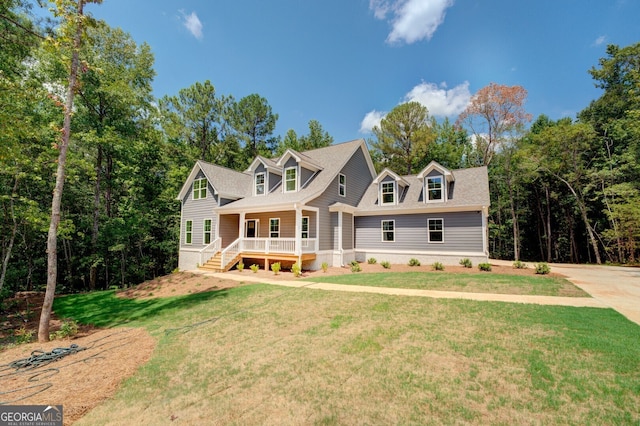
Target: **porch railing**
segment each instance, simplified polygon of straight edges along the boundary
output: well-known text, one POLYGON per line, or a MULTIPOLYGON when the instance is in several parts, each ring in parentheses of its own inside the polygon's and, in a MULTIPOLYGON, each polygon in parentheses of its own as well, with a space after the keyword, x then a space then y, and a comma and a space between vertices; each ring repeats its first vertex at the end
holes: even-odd
POLYGON ((199 251, 199 265, 203 265, 205 261, 209 259, 219 251, 221 250, 221 238, 217 238, 199 251))
POLYGON ((221 252, 221 267, 224 268, 226 267, 227 263, 234 259, 241 251, 242 247, 242 238, 238 238, 221 252))
MULTIPOLYGON (((273 253, 296 254, 296 238, 243 238, 241 250, 245 252, 266 253, 264 254, 273 253)), ((301 240, 301 253, 311 253, 317 251, 317 238, 306 238, 301 240)))

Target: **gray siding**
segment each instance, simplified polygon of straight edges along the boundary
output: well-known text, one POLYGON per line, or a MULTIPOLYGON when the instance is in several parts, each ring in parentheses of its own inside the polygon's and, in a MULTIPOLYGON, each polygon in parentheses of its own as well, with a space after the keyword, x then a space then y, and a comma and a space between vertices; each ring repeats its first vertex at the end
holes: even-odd
POLYGON ((355 217, 356 249, 362 249, 417 250, 415 251, 483 252, 482 217, 481 212, 471 212, 440 213, 432 214, 387 215, 355 217), (427 219, 435 219, 440 218, 444 220, 444 243, 429 243, 427 235, 427 219), (395 220, 395 242, 382 242, 381 220, 395 220))
POLYGON ((334 234, 334 226, 337 226, 337 213, 330 213, 327 208, 334 203, 339 202, 353 206, 357 205, 373 179, 369 172, 364 152, 359 148, 345 165, 340 172, 345 175, 347 184, 346 189, 346 196, 343 197, 338 194, 338 175, 334 178, 322 195, 310 202, 309 205, 319 208, 320 233, 319 250, 330 250, 336 248, 333 241, 337 241, 334 234))
MULTIPOLYGON (((192 199, 193 186, 190 187, 182 202, 182 209, 180 247, 189 247, 193 248, 204 247, 203 239, 204 219, 212 219, 212 242, 214 237, 216 224, 213 210, 218 204, 213 194, 213 187, 208 183, 206 198, 195 200, 192 199), (186 244, 186 220, 192 220, 193 224, 192 233, 192 244, 186 244)), ((201 170, 196 177, 196 179, 204 178, 204 174, 201 170)))
POLYGON ((309 170, 303 167, 299 167, 300 173, 300 187, 301 189, 314 174, 315 172, 309 170))
POLYGON ((282 177, 276 174, 272 173, 268 173, 268 191, 271 192, 280 184, 282 177))

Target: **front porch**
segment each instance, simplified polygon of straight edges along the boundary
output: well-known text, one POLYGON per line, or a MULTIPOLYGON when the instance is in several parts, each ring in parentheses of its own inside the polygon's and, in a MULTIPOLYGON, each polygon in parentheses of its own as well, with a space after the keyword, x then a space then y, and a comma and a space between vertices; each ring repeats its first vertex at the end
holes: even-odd
POLYGON ((258 259, 263 262, 264 269, 268 270, 271 263, 275 262, 300 263, 311 260, 315 260, 318 247, 317 238, 275 238, 241 237, 223 249, 221 247, 221 239, 217 239, 210 245, 201 251, 201 268, 218 272, 228 271, 239 262, 248 259, 258 259))

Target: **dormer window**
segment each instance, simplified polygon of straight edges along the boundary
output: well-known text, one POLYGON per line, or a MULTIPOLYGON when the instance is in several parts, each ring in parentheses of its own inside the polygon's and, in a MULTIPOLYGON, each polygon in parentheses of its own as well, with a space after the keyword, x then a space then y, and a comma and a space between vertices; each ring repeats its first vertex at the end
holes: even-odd
POLYGON ((285 192, 292 192, 297 191, 297 167, 291 167, 286 169, 285 170, 285 187, 284 185, 285 192))
POLYGON ((426 185, 427 201, 431 202, 434 201, 444 201, 444 197, 443 176, 432 176, 426 178, 426 185))
POLYGON ((194 180, 193 185, 193 198, 194 200, 206 198, 207 194, 207 179, 205 178, 202 178, 194 180))
POLYGON ((260 172, 255 175, 255 195, 264 195, 266 191, 265 190, 265 176, 266 176, 265 172, 260 172))
POLYGON ((381 185, 381 199, 383 205, 388 204, 395 204, 395 186, 396 188, 395 182, 383 182, 381 185))

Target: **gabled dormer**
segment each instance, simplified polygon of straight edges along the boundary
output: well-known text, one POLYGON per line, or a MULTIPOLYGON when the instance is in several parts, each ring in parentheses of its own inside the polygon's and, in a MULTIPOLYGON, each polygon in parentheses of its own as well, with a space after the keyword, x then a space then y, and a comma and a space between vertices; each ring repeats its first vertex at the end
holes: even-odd
POLYGON ((253 176, 253 183, 252 194, 255 196, 262 196, 268 194, 281 183, 282 177, 282 169, 273 161, 261 156, 257 156, 246 171, 253 176))
POLYGON ((282 182, 283 192, 295 192, 304 187, 311 181, 316 174, 323 168, 316 164, 308 157, 291 149, 287 149, 275 165, 281 169, 282 177, 282 182))
POLYGON ((386 167, 376 178, 372 183, 378 186, 378 205, 384 206, 395 205, 399 204, 400 198, 404 191, 409 186, 409 182, 386 167))
POLYGON ((443 166, 433 160, 416 176, 423 184, 424 203, 431 203, 446 202, 449 195, 449 189, 455 180, 452 172, 443 166))

